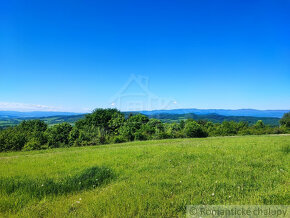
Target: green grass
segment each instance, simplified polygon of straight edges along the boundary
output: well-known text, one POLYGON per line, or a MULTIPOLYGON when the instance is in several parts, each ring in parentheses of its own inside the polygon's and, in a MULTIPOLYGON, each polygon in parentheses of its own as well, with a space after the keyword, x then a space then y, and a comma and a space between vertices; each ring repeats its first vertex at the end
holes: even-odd
POLYGON ((184 139, 136 142, 121 144, 89 147, 67 148, 38 151, 2 153, 0 155, 0 216, 16 216, 31 217, 48 216, 52 217, 83 216, 131 217, 136 216, 184 216, 186 204, 249 204, 253 205, 262 204, 289 204, 289 164, 290 160, 289 156, 290 136, 275 136, 214 137, 201 139, 184 139), (95 184, 96 179, 101 180, 95 184))

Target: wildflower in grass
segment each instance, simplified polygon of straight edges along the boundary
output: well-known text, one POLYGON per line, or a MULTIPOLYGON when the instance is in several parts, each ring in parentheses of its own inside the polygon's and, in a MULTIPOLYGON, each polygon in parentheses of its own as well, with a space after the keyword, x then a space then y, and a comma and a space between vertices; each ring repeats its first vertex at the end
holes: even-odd
POLYGON ((80 202, 81 201, 77 201, 75 202, 79 204, 80 202))
POLYGON ((80 202, 82 199, 83 198, 79 198, 80 202))
POLYGON ((231 196, 228 197, 231 198, 231 196))
POLYGON ((44 185, 45 184, 40 185, 43 187, 44 185))
POLYGON ((81 184, 81 182, 78 183, 81 184))
POLYGON ((212 193, 212 197, 213 196, 216 194, 212 193))

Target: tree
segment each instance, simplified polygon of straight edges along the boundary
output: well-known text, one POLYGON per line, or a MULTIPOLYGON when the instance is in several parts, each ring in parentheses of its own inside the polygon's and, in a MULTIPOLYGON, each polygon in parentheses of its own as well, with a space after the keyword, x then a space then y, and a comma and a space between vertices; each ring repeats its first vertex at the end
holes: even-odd
POLYGON ((144 127, 144 132, 145 130, 146 134, 152 135, 158 132, 164 131, 164 126, 162 122, 160 120, 156 119, 150 119, 146 124, 144 127))
POLYGON ((24 146, 27 141, 27 136, 25 132, 19 130, 18 128, 14 127, 10 127, 6 129, 0 131, 0 151, 19 150, 21 150, 24 146))
POLYGON ((183 120, 181 120, 179 124, 181 129, 183 129, 185 126, 185 121, 183 120))
POLYGON ((258 120, 254 126, 256 127, 254 128, 260 129, 265 127, 265 125, 262 120, 258 120))
POLYGON ((82 128, 85 126, 90 126, 99 127, 107 131, 111 132, 115 130, 116 126, 114 123, 110 122, 113 119, 117 119, 120 121, 122 120, 122 116, 124 119, 124 116, 119 110, 115 109, 95 109, 91 114, 87 114, 84 119, 82 119, 76 122, 77 129, 78 128, 82 128))
POLYGON ((281 119, 280 118, 280 122, 279 120, 281 126, 290 127, 290 112, 286 113, 285 113, 281 119))
POLYGON ((130 116, 129 117, 126 121, 119 129, 119 133, 125 140, 129 141, 133 141, 134 139, 138 139, 138 140, 142 138, 143 141, 144 139, 144 135, 141 131, 140 133, 141 128, 143 129, 146 124, 147 122, 148 124, 149 118, 146 116, 141 114, 138 114, 130 116))
POLYGON ((187 121, 185 124, 184 130, 186 137, 191 137, 189 138, 196 137, 207 137, 207 133, 197 122, 193 121, 187 121))
POLYGON ((116 134, 114 135, 118 134, 118 131, 120 127, 124 124, 125 120, 124 115, 120 113, 115 113, 110 120, 109 123, 108 128, 109 126, 109 132, 116 134))
POLYGON ((39 132, 43 132, 47 129, 47 125, 44 121, 38 120, 30 120, 26 121, 22 121, 19 125, 18 127, 21 131, 30 132, 35 132, 35 131, 39 132))
POLYGON ((60 147, 67 146, 69 143, 69 136, 72 129, 72 126, 68 123, 65 122, 60 124, 55 125, 48 129, 47 134, 48 139, 48 143, 49 147, 60 147))

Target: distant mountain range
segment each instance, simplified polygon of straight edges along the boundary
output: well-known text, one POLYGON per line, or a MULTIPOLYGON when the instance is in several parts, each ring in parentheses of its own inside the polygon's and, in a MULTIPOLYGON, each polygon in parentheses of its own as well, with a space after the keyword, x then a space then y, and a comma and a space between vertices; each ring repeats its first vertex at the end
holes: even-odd
POLYGON ((193 113, 199 115, 212 114, 216 114, 226 116, 241 116, 262 117, 271 117, 280 118, 284 115, 282 114, 289 112, 290 110, 265 110, 245 109, 239 109, 235 110, 229 109, 196 109, 192 108, 194 109, 182 109, 162 110, 144 111, 140 111, 138 112, 146 115, 163 114, 184 114, 193 113))
MULTIPOLYGON (((237 122, 241 121, 245 121, 249 123, 249 124, 253 124, 257 122, 257 120, 262 120, 265 124, 273 126, 279 126, 279 120, 283 115, 285 113, 289 112, 289 110, 265 110, 243 109, 237 110, 215 109, 175 109, 173 110, 163 110, 131 112, 124 112, 125 116, 128 117, 130 113, 135 114, 140 113, 145 115, 151 118, 155 118, 159 119, 164 122, 178 122, 182 120, 191 118, 197 120, 206 120, 211 121, 215 123, 220 123, 224 121, 228 121, 232 120, 237 122)), ((73 124, 78 120, 84 118, 85 114, 80 113, 66 112, 53 112, 55 111, 47 112, 39 111, 29 112, 7 111, 0 111, 0 128, 17 125, 23 120, 36 119, 44 120, 47 124, 52 125, 59 123, 66 122, 73 124)))
MULTIPOLYGON (((152 115, 163 114, 194 114, 199 115, 214 114, 226 116, 240 116, 263 117, 267 117, 282 118, 283 114, 289 112, 290 110, 266 110, 244 109, 239 109, 235 110, 229 109, 197 109, 193 108, 191 109, 180 109, 162 110, 144 111, 124 112, 127 113, 141 113, 148 116, 152 115)), ((0 111, 0 118, 29 118, 40 117, 63 116, 67 116, 82 115, 83 113, 66 112, 44 111, 21 112, 17 111, 0 111)))
POLYGON ((82 113, 64 112, 46 111, 36 111, 28 112, 10 111, 0 111, 0 118, 27 118, 42 117, 59 116, 65 116, 78 115, 82 113))

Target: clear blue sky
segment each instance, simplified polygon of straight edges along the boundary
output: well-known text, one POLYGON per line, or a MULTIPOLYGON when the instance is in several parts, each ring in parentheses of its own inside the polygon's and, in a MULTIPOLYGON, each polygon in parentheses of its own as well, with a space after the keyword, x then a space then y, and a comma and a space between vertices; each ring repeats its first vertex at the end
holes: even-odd
MULTIPOLYGON (((227 1, 219 0, 198 0, 152 1, 148 0, 120 1, 103 0, 99 1, 23 1, 1 1, 0 15, 0 109, 84 111, 97 107, 117 106, 123 109, 134 100, 123 101, 121 106, 113 99, 133 76, 142 76, 149 79, 147 95, 153 95, 159 99, 173 101, 174 105, 167 108, 223 108, 290 109, 290 0, 284 0, 231 0, 227 1)), ((137 104, 143 104, 141 99, 136 99, 137 104)), ((160 105, 153 105, 151 109, 157 109, 160 105)))

